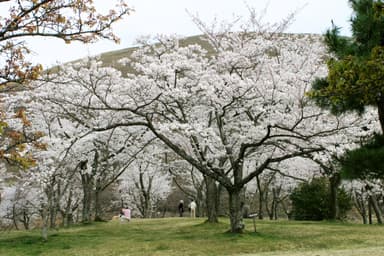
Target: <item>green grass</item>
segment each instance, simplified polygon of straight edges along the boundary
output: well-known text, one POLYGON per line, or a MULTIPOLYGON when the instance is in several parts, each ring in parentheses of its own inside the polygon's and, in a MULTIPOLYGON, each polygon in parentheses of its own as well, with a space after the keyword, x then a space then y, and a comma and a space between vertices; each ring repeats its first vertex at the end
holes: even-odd
POLYGON ((63 229, 51 234, 48 242, 42 242, 39 231, 0 233, 0 255, 14 256, 18 255, 61 256, 71 255, 92 256, 154 255, 161 256, 184 255, 207 255, 211 256, 220 255, 256 255, 260 256, 281 255, 319 256, 332 255, 353 255, 364 256, 373 255, 377 256, 384 255, 384 226, 372 225, 374 226, 342 223, 316 222, 257 221, 257 233, 253 233, 253 226, 250 220, 247 220, 247 231, 241 235, 227 234, 228 222, 224 218, 218 225, 205 224, 203 219, 175 218, 166 219, 134 219, 129 223, 109 222, 63 229))

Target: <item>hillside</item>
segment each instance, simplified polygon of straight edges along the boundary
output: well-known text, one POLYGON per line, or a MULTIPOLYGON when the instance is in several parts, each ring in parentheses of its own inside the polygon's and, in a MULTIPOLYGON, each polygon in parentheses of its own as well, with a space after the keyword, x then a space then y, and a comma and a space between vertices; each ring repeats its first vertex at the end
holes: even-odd
MULTIPOLYGON (((118 50, 107 52, 100 54, 100 57, 102 61, 104 66, 107 66, 114 67, 120 70, 124 74, 131 71, 128 68, 118 63, 118 60, 128 56, 138 48, 136 47, 128 47, 130 48, 126 48, 118 50)), ((198 36, 193 36, 185 38, 180 41, 180 46, 182 46, 192 44, 196 44, 196 43, 204 46, 204 48, 208 48, 209 46, 206 41, 203 40, 202 37, 197 35, 198 36)))
MULTIPOLYGON (((113 51, 105 52, 99 55, 102 61, 104 66, 108 66, 117 68, 124 74, 131 71, 128 68, 118 63, 118 60, 128 56, 138 48, 136 47, 131 47, 113 51)), ((212 48, 207 42, 201 35, 194 35, 196 36, 191 36, 180 40, 180 46, 183 46, 193 44, 198 44, 202 46, 210 52, 214 51, 212 48)), ((311 35, 311 38, 315 38, 320 39, 323 35, 309 34, 291 34, 285 33, 287 34, 280 34, 281 37, 299 38, 304 36, 311 35)), ((311 43, 310 41, 307 43, 311 43)), ((75 62, 79 60, 75 60, 75 62)))

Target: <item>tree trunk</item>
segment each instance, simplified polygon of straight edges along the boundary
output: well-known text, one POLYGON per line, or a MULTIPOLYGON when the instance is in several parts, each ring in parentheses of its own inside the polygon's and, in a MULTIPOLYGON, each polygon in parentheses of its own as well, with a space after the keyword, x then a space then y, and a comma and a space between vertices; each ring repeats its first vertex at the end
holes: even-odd
POLYGON ((377 103, 378 111, 378 115, 382 131, 382 134, 384 134, 384 96, 382 96, 377 103))
POLYGON ((48 241, 48 223, 49 219, 47 206, 46 205, 42 205, 41 213, 42 221, 42 228, 41 232, 43 241, 48 241))
POLYGON ((364 196, 363 195, 364 192, 362 188, 362 192, 361 194, 356 191, 354 191, 354 200, 355 206, 360 214, 362 218, 363 222, 363 224, 367 224, 367 216, 366 201, 364 196))
POLYGON ((229 204, 230 224, 230 228, 231 226, 230 232, 233 233, 242 233, 245 227, 243 221, 243 212, 242 207, 243 205, 241 195, 241 189, 236 189, 234 190, 228 190, 229 198, 229 204))
POLYGON ((12 221, 14 226, 16 230, 20 230, 19 229, 17 222, 17 215, 16 208, 16 204, 13 204, 12 211, 12 221))
MULTIPOLYGON (((73 211, 78 207, 76 206, 75 205, 73 209, 72 207, 73 197, 73 192, 71 188, 69 191, 69 195, 66 203, 65 208, 62 212, 61 210, 62 218, 62 225, 65 227, 69 227, 73 222, 73 211)), ((77 203, 75 204, 77 205, 77 203)))
POLYGON ((341 181, 340 176, 338 173, 336 173, 329 178, 330 188, 330 219, 333 220, 339 219, 340 215, 339 217, 338 197, 338 188, 340 184, 341 181))
POLYGON ((256 176, 257 186, 259 193, 258 201, 259 201, 258 217, 261 221, 263 218, 263 208, 264 198, 264 194, 259 177, 260 176, 256 176))
POLYGON ((62 219, 63 217, 62 223, 63 227, 67 228, 68 227, 73 224, 73 213, 69 211, 66 211, 62 213, 62 219))
POLYGON ((25 230, 29 230, 30 218, 30 217, 29 213, 27 209, 23 209, 22 214, 22 222, 24 226, 25 230))
POLYGON ((291 220, 292 219, 292 215, 291 210, 289 210, 284 201, 279 202, 281 203, 283 210, 286 215, 288 220, 291 220))
MULTIPOLYGON (((269 191, 267 190, 265 192, 264 190, 265 197, 264 203, 265 205, 265 209, 268 217, 271 221, 273 219, 272 212, 270 208, 269 207, 269 191)), ((273 200, 271 203, 273 204, 273 200)), ((272 204, 271 209, 273 206, 272 204)))
POLYGON ((369 196, 368 203, 368 218, 370 226, 372 223, 373 225, 372 216, 372 204, 369 196))
POLYGON ((218 199, 219 195, 218 194, 218 190, 215 181, 211 178, 207 176, 203 176, 206 184, 206 200, 207 218, 208 216, 207 222, 212 223, 218 223, 218 199))
POLYGON ((95 193, 94 205, 95 209, 95 215, 94 220, 97 221, 102 221, 101 212, 102 212, 101 209, 100 196, 100 192, 97 188, 96 190, 95 193))
POLYGON ((273 189, 273 202, 274 202, 273 206, 272 210, 273 208, 273 216, 274 220, 277 220, 278 218, 278 211, 279 199, 280 195, 281 187, 276 188, 278 189, 274 188, 273 189))
POLYGON ((94 207, 95 215, 94 220, 97 221, 103 221, 102 214, 102 205, 100 197, 103 191, 101 186, 101 182, 98 178, 96 181, 96 185, 94 203, 94 207))
POLYGON ((91 220, 91 209, 92 189, 93 185, 92 183, 92 179, 91 175, 87 174, 82 174, 81 176, 82 180, 83 196, 83 201, 82 218, 82 222, 85 223, 89 223, 91 220))
POLYGON ((57 203, 55 202, 53 203, 52 203, 49 209, 49 227, 52 228, 56 228, 56 224, 57 214, 58 210, 57 212, 58 207, 57 209, 57 203))
POLYGON ((363 222, 363 224, 367 224, 367 217, 365 209, 364 208, 364 212, 361 213, 362 218, 363 222))
POLYGON ((206 181, 202 182, 199 188, 198 190, 197 188, 196 198, 194 198, 197 205, 196 210, 196 214, 198 217, 202 217, 206 215, 208 216, 208 207, 207 202, 208 198, 207 197, 208 195, 206 194, 208 189, 205 185, 205 192, 204 190, 204 186, 205 182, 206 181))
POLYGON ((376 196, 375 195, 371 195, 370 198, 371 204, 376 216, 378 224, 382 224, 382 214, 377 202, 376 196))
POLYGON ((145 196, 144 209, 144 218, 151 218, 151 204, 149 196, 145 196))

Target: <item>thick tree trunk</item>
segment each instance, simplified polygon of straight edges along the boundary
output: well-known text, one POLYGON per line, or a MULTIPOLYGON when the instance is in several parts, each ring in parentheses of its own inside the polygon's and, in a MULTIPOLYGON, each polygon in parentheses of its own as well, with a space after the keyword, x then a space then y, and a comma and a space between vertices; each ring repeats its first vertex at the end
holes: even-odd
POLYGON ((339 174, 334 174, 329 178, 330 186, 330 219, 334 220, 339 219, 340 215, 339 217, 338 197, 338 188, 340 184, 341 181, 340 176, 339 174))
POLYGON ((200 186, 197 190, 195 201, 197 205, 196 210, 196 216, 201 217, 205 217, 203 216, 208 215, 207 194, 206 196, 207 191, 207 187, 205 185, 205 192, 203 188, 205 183, 205 182, 206 181, 202 182, 200 186))
POLYGON ((151 207, 150 198, 146 197, 145 196, 144 209, 144 213, 143 211, 144 218, 150 218, 151 216, 151 207))
POLYGON ((62 224, 63 222, 62 226, 66 228, 73 224, 73 216, 72 212, 64 212, 62 215, 63 220, 62 224))
POLYGON ((276 220, 278 219, 278 211, 279 199, 280 195, 281 187, 277 188, 273 188, 273 209, 272 207, 273 211, 273 219, 276 220))
POLYGON ((229 204, 230 224, 230 228, 231 226, 230 232, 233 233, 242 233, 244 229, 243 217, 243 213, 242 206, 243 206, 241 194, 241 190, 236 189, 238 190, 228 190, 229 198, 229 204))
POLYGON ((83 201, 82 218, 82 222, 85 223, 89 223, 91 220, 91 208, 92 190, 93 186, 92 181, 92 177, 88 174, 82 174, 81 176, 82 180, 83 196, 83 201))
POLYGON ((362 217, 363 224, 367 224, 367 215, 365 211, 364 212, 363 211, 361 215, 362 217))
POLYGON ((94 220, 97 221, 101 221, 103 220, 101 216, 102 216, 102 214, 100 198, 101 191, 97 188, 96 187, 94 203, 95 211, 95 215, 94 220))
POLYGON ((49 225, 50 228, 56 228, 56 222, 58 209, 57 204, 57 202, 53 202, 49 210, 49 214, 50 218, 49 225))
POLYGON ((71 189, 69 191, 69 195, 65 206, 64 211, 61 211, 62 217, 62 225, 65 227, 69 227, 73 222, 73 211, 78 207, 76 206, 72 207, 73 199, 73 193, 71 189))
POLYGON ((204 177, 206 185, 206 200, 207 218, 208 216, 207 222, 212 223, 218 223, 218 205, 219 199, 218 190, 215 182, 212 178, 205 176, 204 177))
POLYGON ((91 197, 89 192, 88 192, 84 195, 83 199, 83 203, 82 218, 82 222, 85 223, 89 223, 91 220, 91 197))

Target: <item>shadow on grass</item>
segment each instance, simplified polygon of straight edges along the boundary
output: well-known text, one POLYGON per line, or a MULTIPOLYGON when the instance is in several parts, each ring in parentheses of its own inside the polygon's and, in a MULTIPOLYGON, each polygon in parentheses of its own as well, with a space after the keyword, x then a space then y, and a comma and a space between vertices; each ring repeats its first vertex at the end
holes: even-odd
POLYGON ((88 233, 77 233, 76 236, 77 239, 73 240, 73 235, 70 233, 57 233, 49 234, 48 241, 44 241, 39 233, 32 233, 28 235, 24 235, 15 237, 4 238, 0 238, 0 256, 1 254, 1 249, 5 249, 10 250, 14 252, 18 255, 28 255, 32 256, 39 255, 48 250, 67 250, 71 249, 75 247, 79 248, 82 247, 90 247, 93 245, 88 241, 91 241, 98 237, 98 235, 92 233, 86 232, 88 233))
MULTIPOLYGON (((67 250, 73 247, 67 243, 50 243, 50 240, 47 242, 43 240, 41 236, 35 235, 26 235, 24 236, 20 236, 16 238, 0 239, 0 248, 5 249, 11 250, 13 252, 18 253, 18 255, 22 255, 37 256, 42 254, 47 249, 52 249, 67 250)), ((55 234, 50 237, 51 240, 58 235, 55 234)))
POLYGON ((16 238, 0 239, 0 247, 5 246, 10 247, 14 246, 15 247, 26 245, 37 244, 43 244, 45 243, 41 237, 40 236, 26 235, 25 236, 21 236, 16 238))

